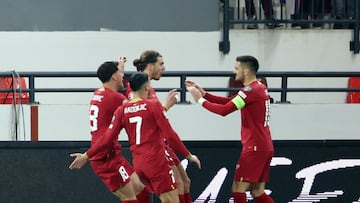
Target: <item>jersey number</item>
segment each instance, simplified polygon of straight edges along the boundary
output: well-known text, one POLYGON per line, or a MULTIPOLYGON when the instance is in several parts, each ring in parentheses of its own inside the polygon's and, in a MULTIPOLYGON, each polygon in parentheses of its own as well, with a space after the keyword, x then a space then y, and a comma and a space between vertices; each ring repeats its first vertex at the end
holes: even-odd
POLYGON ((136 123, 136 144, 140 144, 141 133, 142 117, 138 116, 133 117, 129 118, 129 122, 132 123, 136 123))
POLYGON ((119 169, 119 172, 124 182, 126 181, 124 180, 126 180, 130 177, 125 168, 123 167, 125 166, 121 166, 119 169))
POLYGON ((90 122, 90 127, 92 132, 97 130, 98 128, 98 119, 97 121, 99 110, 98 106, 94 105, 91 105, 90 108, 89 116, 90 122))
POLYGON ((269 99, 265 101, 265 108, 266 106, 265 112, 264 127, 265 127, 269 126, 270 114, 270 101, 269 99))

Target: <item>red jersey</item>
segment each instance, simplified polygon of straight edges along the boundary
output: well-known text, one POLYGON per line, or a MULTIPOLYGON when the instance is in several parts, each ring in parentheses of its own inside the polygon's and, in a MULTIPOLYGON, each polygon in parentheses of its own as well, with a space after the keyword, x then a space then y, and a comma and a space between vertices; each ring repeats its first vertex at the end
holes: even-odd
POLYGON ((249 85, 242 88, 240 90, 237 94, 230 98, 224 97, 220 97, 206 93, 204 97, 207 101, 203 102, 203 106, 210 111, 222 115, 226 115, 238 109, 234 101, 237 96, 240 96, 244 103, 241 109, 241 140, 243 148, 243 151, 253 150, 266 151, 273 151, 273 147, 271 135, 269 127, 270 107, 270 97, 268 94, 267 89, 265 85, 258 81, 254 81, 249 85))
POLYGON ((90 148, 87 152, 88 156, 91 157, 100 151, 107 150, 111 145, 112 140, 117 137, 122 128, 125 128, 128 135, 131 150, 133 157, 134 168, 140 167, 145 163, 153 165, 152 161, 156 160, 160 156, 165 159, 162 135, 166 135, 167 140, 174 141, 179 144, 179 151, 184 157, 190 153, 182 143, 178 136, 173 131, 162 106, 157 99, 144 99, 136 102, 124 104, 118 108, 114 114, 114 119, 108 130, 102 139, 90 148))
MULTIPOLYGON (((179 137, 177 133, 174 131, 172 127, 171 128, 171 134, 174 134, 175 136, 176 137, 165 135, 163 135, 163 132, 161 132, 163 140, 164 140, 163 144, 168 145, 176 152, 179 153, 185 157, 190 153, 187 149, 185 150, 189 153, 184 155, 184 148, 186 148, 182 141, 177 140, 178 136, 179 137)), ((127 83, 127 86, 125 95, 128 99, 132 99, 132 91, 129 83, 127 83)), ((149 98, 158 100, 158 98, 157 96, 154 88, 152 88, 150 89, 149 98)), ((165 109, 163 106, 161 107, 165 109)))
MULTIPOLYGON (((98 142, 101 137, 107 130, 111 122, 113 115, 115 111, 123 102, 126 99, 124 95, 107 88, 102 88, 94 91, 94 95, 90 102, 89 115, 90 125, 92 138, 91 139, 91 146, 98 142)), ((120 154, 121 146, 118 142, 118 140, 114 138, 113 143, 110 150, 117 150, 120 154)), ((103 158, 104 154, 99 154, 91 158, 94 160, 103 158)))
POLYGON ((241 109, 241 116, 242 120, 241 131, 241 138, 243 147, 246 152, 248 148, 255 148, 254 150, 268 151, 272 151, 273 147, 271 135, 269 127, 270 109, 270 97, 268 94, 267 87, 258 81, 254 81, 248 86, 241 88, 238 94, 245 102, 245 107, 241 109))

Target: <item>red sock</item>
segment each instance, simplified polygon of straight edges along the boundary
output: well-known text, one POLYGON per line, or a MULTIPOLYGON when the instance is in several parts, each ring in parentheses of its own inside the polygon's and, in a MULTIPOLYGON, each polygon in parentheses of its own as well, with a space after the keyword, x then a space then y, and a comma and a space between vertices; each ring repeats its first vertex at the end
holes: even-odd
POLYGON ((122 203, 141 203, 137 200, 124 200, 126 201, 122 201, 122 203))
POLYGON ((150 203, 150 200, 149 195, 150 197, 149 192, 144 186, 144 188, 137 196, 137 200, 142 203, 150 203))
POLYGON ((233 192, 232 195, 234 199, 234 203, 247 203, 246 194, 247 193, 233 192))
POLYGON ((273 199, 265 193, 263 193, 263 194, 255 198, 254 198, 256 203, 275 203, 273 199))
POLYGON ((179 193, 179 199, 180 201, 178 202, 182 203, 186 203, 186 202, 184 194, 180 195, 179 193))
POLYGON ((184 194, 185 198, 185 202, 188 203, 192 203, 191 193, 190 195, 190 193, 186 193, 184 194))

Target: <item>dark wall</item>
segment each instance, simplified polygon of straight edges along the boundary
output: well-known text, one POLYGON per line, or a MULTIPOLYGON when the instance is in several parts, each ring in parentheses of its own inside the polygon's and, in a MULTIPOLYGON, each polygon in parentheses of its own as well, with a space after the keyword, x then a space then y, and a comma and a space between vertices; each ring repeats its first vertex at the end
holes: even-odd
MULTIPOLYGON (((93 173, 89 165, 78 171, 69 171, 68 166, 72 160, 68 155, 73 152, 84 151, 88 146, 88 142, 54 142, 46 143, 0 142, 0 202, 22 203, 26 202, 49 203, 74 203, 85 202, 89 203, 108 202, 118 202, 93 173)), ((266 189, 273 191, 271 195, 278 203, 289 202, 299 197, 304 185, 304 178, 296 178, 297 174, 305 169, 308 177, 315 175, 311 187, 309 199, 324 198, 320 203, 343 202, 354 202, 360 197, 360 193, 356 185, 360 177, 360 141, 275 141, 275 157, 287 158, 291 163, 271 167, 271 177, 266 189), (325 195, 335 191, 342 191, 342 193, 329 198, 325 195), (320 168, 322 172, 311 174, 320 168)), ((185 142, 191 151, 201 157, 203 169, 199 170, 193 164, 189 165, 187 171, 192 180, 192 196, 198 203, 207 202, 199 197, 206 190, 214 196, 205 195, 205 199, 223 203, 229 202, 231 195, 231 184, 233 176, 234 167, 240 151, 239 142, 185 142), (228 171, 225 178, 214 184, 209 184, 218 176, 221 169, 228 171)), ((125 148, 124 153, 129 158, 129 151, 125 148)), ((154 202, 159 203, 158 199, 154 197, 154 202)))
POLYGON ((64 0, 60 1, 56 0, 2 0, 0 3, 0 31, 68 31, 99 30, 102 28, 126 31, 214 31, 219 29, 219 0, 183 0, 179 1, 159 0, 108 0, 104 1, 92 0, 64 0))

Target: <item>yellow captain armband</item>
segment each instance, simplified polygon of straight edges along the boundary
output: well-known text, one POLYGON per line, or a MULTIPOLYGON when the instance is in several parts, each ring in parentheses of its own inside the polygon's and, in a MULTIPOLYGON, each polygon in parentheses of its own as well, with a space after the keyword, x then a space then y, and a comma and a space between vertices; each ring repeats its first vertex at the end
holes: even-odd
POLYGON ((235 104, 236 108, 239 109, 243 108, 245 105, 245 101, 238 95, 232 99, 231 102, 235 104))

